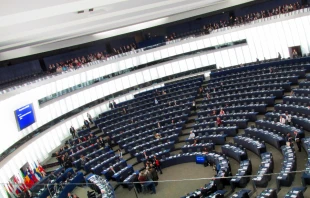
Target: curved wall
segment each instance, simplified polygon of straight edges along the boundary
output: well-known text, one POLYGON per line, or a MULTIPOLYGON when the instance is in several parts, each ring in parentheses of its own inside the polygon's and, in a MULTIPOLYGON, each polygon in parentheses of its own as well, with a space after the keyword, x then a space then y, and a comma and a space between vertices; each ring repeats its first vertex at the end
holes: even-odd
MULTIPOLYGON (((168 75, 208 65, 215 64, 221 67, 226 67, 255 61, 257 57, 261 60, 265 58, 276 58, 279 51, 284 58, 289 57, 289 51, 288 47, 300 45, 303 53, 309 53, 310 45, 310 39, 306 37, 310 29, 310 17, 302 14, 298 17, 289 19, 285 18, 235 29, 224 32, 210 35, 174 44, 174 46, 165 46, 146 53, 154 53, 150 55, 135 54, 139 57, 132 57, 130 58, 146 57, 151 56, 155 58, 158 54, 166 56, 181 49, 185 51, 203 46, 210 46, 241 39, 247 39, 248 44, 238 47, 227 48, 208 53, 185 57, 182 59, 140 70, 128 74, 124 74, 88 88, 69 94, 63 98, 56 99, 49 104, 41 108, 37 105, 39 99, 66 86, 73 85, 86 79, 90 76, 94 76, 101 72, 106 72, 105 66, 93 68, 88 68, 88 71, 82 70, 72 76, 65 75, 49 80, 52 81, 57 78, 57 82, 46 82, 45 85, 37 86, 34 85, 31 90, 8 93, 5 95, 6 99, 1 100, 0 105, 1 110, 0 119, 2 121, 5 135, 0 140, 0 150, 1 152, 21 138, 47 122, 59 116, 80 106, 104 96, 126 88, 168 75), (28 103, 33 103, 36 115, 37 122, 23 131, 18 132, 14 116, 14 110, 28 103)), ((25 163, 33 164, 34 161, 42 161, 48 157, 50 152, 55 148, 60 145, 62 140, 69 136, 68 127, 72 125, 77 128, 80 127, 86 113, 86 111, 69 119, 40 135, 22 149, 18 149, 0 163, 0 181, 4 183, 13 175, 18 175, 19 169, 25 163)), ((90 114, 94 117, 103 111, 107 111, 107 104, 101 104, 89 110, 90 114)), ((126 67, 126 60, 121 60, 116 63, 111 63, 110 70, 114 70, 114 68, 126 67)), ((131 94, 120 98, 116 102, 132 99, 133 95, 131 94)), ((2 187, 0 192, 4 194, 2 187)))

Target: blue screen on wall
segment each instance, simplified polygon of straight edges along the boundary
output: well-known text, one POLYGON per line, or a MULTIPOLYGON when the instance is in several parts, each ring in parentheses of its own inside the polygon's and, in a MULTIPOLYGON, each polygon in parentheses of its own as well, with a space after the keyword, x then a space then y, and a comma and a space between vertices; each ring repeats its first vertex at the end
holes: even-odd
POLYGON ((16 119, 19 129, 19 130, 23 130, 25 128, 29 126, 35 122, 35 117, 32 104, 28 104, 28 105, 22 107, 16 110, 15 111, 15 115, 16 119))

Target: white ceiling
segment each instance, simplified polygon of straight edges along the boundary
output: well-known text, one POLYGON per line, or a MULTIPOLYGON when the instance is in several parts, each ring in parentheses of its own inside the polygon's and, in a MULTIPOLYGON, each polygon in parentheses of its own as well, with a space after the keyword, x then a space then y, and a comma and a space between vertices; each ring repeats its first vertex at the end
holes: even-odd
POLYGON ((242 3, 248 2, 253 0, 152 0, 55 0, 51 1, 41 0, 30 0, 26 1, 16 0, 1 0, 0 15, 0 60, 5 60, 28 55, 75 45, 113 36, 119 34, 154 26, 197 15, 242 3), (97 33, 110 31, 110 34, 99 34, 97 33), (76 13, 80 10, 85 10, 81 15, 76 13), (92 13, 87 10, 91 8, 95 8, 92 13), (192 14, 187 15, 188 11, 192 14), (145 25, 136 25, 141 23, 145 25))

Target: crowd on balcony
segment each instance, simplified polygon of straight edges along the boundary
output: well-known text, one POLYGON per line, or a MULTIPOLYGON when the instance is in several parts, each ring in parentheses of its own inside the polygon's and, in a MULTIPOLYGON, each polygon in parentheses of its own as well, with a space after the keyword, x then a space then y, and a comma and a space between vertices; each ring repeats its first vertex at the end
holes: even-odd
POLYGON ((88 54, 88 55, 75 58, 72 58, 66 61, 62 61, 58 63, 49 65, 49 69, 48 72, 51 73, 60 73, 65 71, 77 69, 81 67, 84 64, 98 60, 105 60, 109 57, 117 54, 121 54, 135 50, 137 47, 135 43, 132 43, 132 44, 119 47, 120 48, 113 48, 114 53, 110 54, 108 54, 106 50, 102 51, 103 52, 92 53, 88 54))
MULTIPOLYGON (((203 25, 201 29, 193 31, 188 34, 182 34, 172 33, 164 37, 166 42, 167 42, 184 37, 188 36, 210 34, 212 31, 227 27, 239 26, 245 24, 250 23, 256 20, 279 15, 281 14, 285 14, 307 7, 307 5, 301 5, 297 2, 292 4, 286 4, 278 7, 267 9, 269 10, 263 10, 259 12, 246 14, 243 16, 230 17, 229 19, 225 20, 220 20, 219 22, 207 24, 208 25, 203 25)), ((48 73, 60 73, 65 71, 77 69, 86 63, 92 62, 98 60, 105 60, 109 57, 115 55, 127 53, 137 49, 139 47, 134 43, 130 44, 124 45, 120 47, 114 47, 111 54, 107 53, 107 51, 99 52, 83 56, 70 59, 66 61, 62 61, 58 63, 49 65, 48 68, 49 68, 48 73)), ((149 39, 152 37, 150 33, 148 33, 145 39, 149 39)))
POLYGON ((238 26, 243 25, 247 23, 250 23, 256 20, 265 18, 275 16, 282 14, 285 14, 304 8, 304 6, 301 6, 298 1, 297 3, 283 5, 272 9, 264 10, 255 13, 255 12, 247 14, 243 16, 230 17, 229 20, 222 20, 217 23, 210 24, 206 25, 203 26, 203 33, 207 33, 206 34, 210 33, 215 30, 223 28, 230 26, 238 26))

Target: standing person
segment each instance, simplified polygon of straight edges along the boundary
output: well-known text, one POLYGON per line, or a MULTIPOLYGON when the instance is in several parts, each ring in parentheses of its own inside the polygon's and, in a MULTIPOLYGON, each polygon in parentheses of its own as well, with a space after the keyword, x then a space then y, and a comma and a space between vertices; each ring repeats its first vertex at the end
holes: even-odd
POLYGON ((74 127, 72 125, 70 128, 70 132, 72 136, 73 139, 76 138, 76 131, 74 127))
POLYGON ((88 128, 90 128, 90 124, 85 118, 84 120, 84 125, 88 128))
POLYGON ((109 101, 109 108, 112 110, 114 108, 112 103, 109 101))
POLYGON ((122 157, 122 153, 121 149, 118 149, 117 154, 117 155, 119 158, 120 160, 122 157))
POLYGON ((297 58, 298 56, 298 54, 296 50, 294 49, 292 53, 293 57, 293 58, 297 58))
POLYGON ((115 101, 113 99, 113 108, 116 108, 117 106, 115 101))
POLYGON ((60 155, 57 151, 56 154, 56 158, 60 166, 63 167, 62 155, 60 155))
POLYGON ((294 139, 296 143, 299 150, 300 153, 301 151, 301 145, 300 134, 297 133, 297 131, 294 131, 295 138, 294 139))
POLYGON ((193 101, 192 106, 193 110, 196 111, 196 106, 195 101, 193 101))
POLYGON ((160 171, 160 175, 161 173, 162 175, 161 164, 160 160, 156 158, 156 155, 154 155, 154 165, 157 171, 160 171))
POLYGON ((92 117, 89 113, 87 113, 87 117, 90 123, 93 124, 92 117))
POLYGON ((289 124, 290 126, 291 122, 291 116, 292 115, 288 114, 288 112, 285 113, 287 124, 289 124))
POLYGON ((292 139, 291 135, 289 134, 291 133, 287 133, 286 138, 285 136, 286 144, 287 145, 291 145, 292 139))
POLYGON ((286 121, 284 117, 283 118, 281 114, 279 121, 281 124, 286 124, 286 121))
POLYGON ((159 177, 158 176, 157 172, 153 164, 150 164, 149 172, 150 172, 153 182, 154 180, 155 182, 154 182, 157 187, 158 182, 157 183, 156 181, 158 181, 159 177))
POLYGON ((156 189, 155 185, 152 181, 148 181, 147 175, 143 172, 140 172, 139 175, 138 179, 140 182, 140 183, 145 190, 148 188, 151 188, 152 191, 151 194, 156 194, 156 189))

